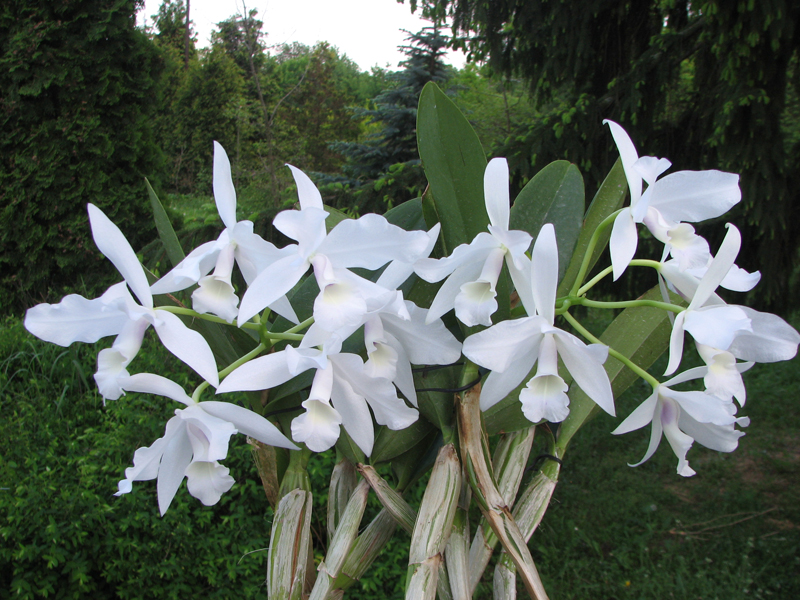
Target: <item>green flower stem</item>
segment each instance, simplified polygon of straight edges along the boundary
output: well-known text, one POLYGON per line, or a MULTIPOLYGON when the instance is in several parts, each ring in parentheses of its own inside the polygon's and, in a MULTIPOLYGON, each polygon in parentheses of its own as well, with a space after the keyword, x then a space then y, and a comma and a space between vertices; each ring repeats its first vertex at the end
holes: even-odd
MULTIPOLYGON (((226 320, 216 316, 208 314, 202 314, 188 308, 169 306, 159 306, 157 310, 162 310, 176 314, 188 316, 220 324, 238 326, 236 319, 230 324, 226 320)), ((260 326, 258 323, 251 323, 249 322, 242 325, 242 328, 258 330, 260 326)))
MULTIPOLYGON (((602 279, 613 272, 613 266, 609 266, 602 271, 578 290, 576 295, 582 296, 602 279)), ((660 269, 660 262, 647 259, 634 259, 628 264, 631 266, 643 266, 655 268, 656 270, 660 269)))
POLYGON ((683 312, 686 308, 680 306, 664 302, 652 300, 611 301, 595 301, 580 297, 570 297, 571 305, 581 305, 591 307, 610 309, 637 307, 651 307, 663 309, 669 312, 678 313, 683 312))
MULTIPOLYGON (((655 390, 661 383, 655 378, 622 354, 610 347, 609 348, 609 355, 613 357, 621 362, 640 377, 645 379, 655 390)), ((605 344, 586 329, 569 313, 564 313, 563 316, 583 337, 593 343, 605 344)))
POLYGON ((570 296, 577 295, 578 290, 587 274, 593 253, 601 234, 611 224, 622 209, 616 211, 604 219, 597 227, 589 241, 577 276, 570 292, 570 296))
POLYGON ((314 317, 310 317, 299 324, 283 332, 285 334, 294 334, 307 328, 314 323, 314 317))

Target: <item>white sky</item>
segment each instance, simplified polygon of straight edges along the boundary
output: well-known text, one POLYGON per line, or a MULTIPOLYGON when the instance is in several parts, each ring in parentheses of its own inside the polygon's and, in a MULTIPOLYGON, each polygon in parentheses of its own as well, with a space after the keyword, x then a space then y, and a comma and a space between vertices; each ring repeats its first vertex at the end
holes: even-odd
MULTIPOLYGON (((399 4, 394 0, 248 0, 247 10, 255 8, 267 34, 266 45, 276 45, 297 41, 312 47, 317 41, 326 41, 357 63, 362 70, 367 71, 374 65, 393 70, 404 57, 396 48, 406 40, 403 28, 414 33, 429 24, 419 17, 420 10, 412 14, 407 0, 405 4, 399 4)), ((209 46, 211 33, 217 23, 243 10, 241 0, 190 0, 190 14, 199 47, 209 46)), ((138 24, 152 23, 151 16, 157 13, 162 0, 145 0, 145 5, 138 15, 138 24)), ((460 68, 466 62, 462 54, 449 53, 446 61, 460 68)))

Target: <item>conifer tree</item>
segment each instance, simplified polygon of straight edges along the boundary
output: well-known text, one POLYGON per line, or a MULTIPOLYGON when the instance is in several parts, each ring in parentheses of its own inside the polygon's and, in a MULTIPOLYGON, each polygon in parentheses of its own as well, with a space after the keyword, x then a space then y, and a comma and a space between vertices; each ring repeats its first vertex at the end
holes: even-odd
POLYGON ((330 147, 348 157, 341 176, 323 178, 323 183, 333 182, 356 191, 359 209, 385 210, 389 204, 403 201, 412 197, 412 193, 421 194, 425 179, 420 166, 416 144, 416 119, 419 96, 426 83, 432 81, 443 87, 452 75, 452 68, 443 62, 447 41, 438 28, 432 25, 416 33, 409 33, 408 43, 401 48, 407 58, 399 64, 404 68, 392 74, 387 78, 392 85, 372 100, 372 108, 355 108, 353 117, 364 121, 371 131, 363 142, 336 142, 330 147))

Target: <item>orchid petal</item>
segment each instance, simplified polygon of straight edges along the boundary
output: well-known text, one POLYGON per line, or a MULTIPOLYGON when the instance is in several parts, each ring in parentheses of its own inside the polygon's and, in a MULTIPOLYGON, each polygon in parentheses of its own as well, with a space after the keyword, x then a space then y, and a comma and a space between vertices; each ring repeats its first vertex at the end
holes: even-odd
MULTIPOLYGON (((615 411, 613 394, 607 373, 603 367, 603 362, 597 360, 597 352, 602 351, 603 346, 590 349, 581 341, 569 333, 558 330, 554 335, 559 355, 578 386, 601 408, 611 416, 615 416, 615 411)), ((605 357, 609 349, 605 347, 605 357)))
POLYGON ((521 390, 519 398, 522 405, 522 411, 526 418, 533 423, 538 423, 542 421, 547 421, 555 423, 563 421, 569 415, 569 398, 566 393, 568 386, 558 374, 538 374, 528 381, 525 389, 521 390))
POLYGON ((486 257, 492 249, 499 247, 498 241, 489 233, 481 232, 473 240, 470 244, 462 244, 456 247, 450 256, 439 259, 420 259, 415 265, 415 273, 424 280, 431 283, 440 281, 464 265, 473 265, 479 263, 476 274, 480 271, 480 267, 485 261, 486 257))
POLYGON ((703 171, 679 171, 666 176, 653 184, 649 205, 658 209, 668 220, 679 221, 698 222, 723 215, 741 200, 741 192, 738 184, 739 175, 713 170, 703 171))
POLYGON ((503 158, 494 158, 487 164, 484 174, 484 188, 485 204, 490 222, 493 226, 508 230, 510 209, 509 184, 509 173, 507 160, 503 158))
POLYGON ((428 257, 432 251, 438 238, 441 227, 441 223, 437 223, 427 232, 428 242, 421 254, 415 258, 413 262, 398 260, 400 259, 393 260, 384 270, 376 282, 380 286, 392 290, 396 289, 404 283, 414 272, 415 265, 417 261, 428 257))
POLYGON ((303 259, 308 258, 316 252, 326 237, 325 221, 329 215, 324 209, 309 208, 301 211, 287 210, 278 213, 273 220, 273 226, 286 236, 299 242, 296 251, 303 259))
POLYGON ((397 339, 408 354, 411 363, 425 365, 449 364, 458 360, 461 355, 461 344, 445 326, 442 321, 438 319, 426 325, 427 310, 418 307, 410 301, 406 301, 406 306, 411 317, 407 322, 394 315, 382 314, 381 319, 385 330, 397 339))
POLYGON ((113 495, 118 496, 132 491, 132 481, 145 481, 154 479, 158 476, 160 463, 165 450, 172 439, 180 431, 185 429, 181 421, 177 416, 167 422, 164 436, 155 440, 151 446, 138 448, 134 454, 133 465, 125 470, 125 479, 120 481, 118 485, 118 491, 113 495))
POLYGON ((214 461, 199 461, 193 460, 184 471, 187 478, 187 489, 192 496, 198 499, 206 506, 211 506, 216 504, 224 493, 230 490, 235 482, 234 478, 229 475, 229 469, 214 461))
POLYGON ((196 404, 186 393, 183 387, 177 383, 165 377, 156 374, 146 373, 138 373, 127 378, 124 387, 126 391, 158 395, 166 397, 188 406, 196 404))
POLYGON ((520 319, 503 321, 485 330, 472 335, 465 340, 462 350, 465 356, 477 364, 494 371, 504 372, 524 356, 537 352, 543 335, 542 331, 547 322, 542 317, 525 317, 520 319))
POLYGON ((311 450, 315 452, 323 452, 333 446, 339 438, 340 428, 342 418, 338 411, 327 403, 310 399, 303 402, 302 406, 306 409, 304 413, 292 420, 291 427, 293 440, 303 443, 311 450))
POLYGON ((713 423, 719 425, 729 425, 735 422, 735 418, 726 408, 731 402, 703 392, 697 391, 678 392, 662 386, 662 396, 672 398, 684 410, 697 421, 703 423, 713 423))
POLYGON ((621 211, 614 221, 610 238, 609 245, 613 269, 613 279, 616 281, 625 270, 635 254, 638 243, 638 236, 635 223, 630 208, 621 211))
POLYGON ((142 305, 149 308, 153 306, 152 295, 143 269, 130 244, 117 226, 98 208, 92 204, 88 204, 88 209, 93 238, 100 251, 114 264, 142 305))
POLYGON ((346 429, 350 432, 348 425, 348 418, 345 413, 346 409, 342 408, 342 401, 335 398, 336 382, 345 382, 349 385, 339 390, 349 394, 350 390, 356 394, 366 399, 373 411, 376 420, 379 424, 383 424, 394 430, 402 429, 407 427, 418 419, 418 412, 404 403, 397 395, 394 387, 389 380, 382 378, 372 378, 365 373, 363 361, 359 356, 352 354, 338 354, 330 357, 336 368, 333 402, 335 407, 342 413, 346 429))
POLYGON ((739 306, 711 306, 696 310, 689 310, 685 311, 684 329, 690 333, 696 341, 702 344, 723 350, 727 350, 738 333, 742 331, 752 331, 751 323, 746 314, 739 306))
POLYGON ((628 416, 617 428, 612 431, 612 435, 621 435, 641 428, 654 420, 654 414, 658 401, 658 394, 655 390, 652 395, 643 402, 635 409, 628 416))
POLYGON ((740 306, 739 309, 743 311, 750 321, 752 331, 739 331, 727 350, 736 357, 743 360, 765 363, 789 360, 795 357, 800 339, 800 334, 785 321, 776 315, 757 311, 748 307, 740 306))
POLYGON ((681 413, 679 420, 679 428, 689 436, 702 445, 710 449, 720 452, 733 452, 738 446, 738 441, 745 433, 735 429, 733 424, 727 426, 723 426, 707 423, 700 423, 692 418, 686 413, 681 413))
POLYGON ((679 429, 678 423, 681 413, 670 401, 667 397, 663 402, 662 407, 662 416, 661 421, 663 428, 664 434, 674 453, 679 460, 677 468, 677 473, 682 476, 687 477, 695 475, 695 471, 689 467, 689 463, 686 459, 686 455, 691 447, 694 440, 679 429), (668 416, 664 415, 668 412, 668 416))
POLYGON ((309 268, 309 263, 296 255, 289 255, 277 261, 260 273, 250 285, 243 297, 239 308, 238 323, 242 324, 248 321, 256 314, 266 307, 272 305, 293 288, 309 268))
POLYGON ((627 133, 620 125, 613 121, 604 119, 603 124, 609 125, 613 138, 618 149, 629 186, 631 195, 631 207, 639 201, 642 191, 642 177, 634 167, 638 159, 638 154, 634 145, 627 133))
POLYGON ((341 268, 363 268, 374 270, 393 260, 401 260, 407 262, 415 261, 427 249, 429 238, 425 231, 407 231, 389 223, 382 215, 368 214, 356 220, 345 220, 336 225, 320 245, 318 252, 327 255, 335 266, 341 268))
MULTIPOLYGON (((183 480, 187 468, 191 462, 192 454, 192 447, 185 426, 178 426, 174 435, 168 442, 164 450, 158 470, 157 487, 158 504, 161 516, 165 514, 183 480)), ((170 422, 177 420, 180 424, 180 417, 174 417, 170 422)))
POLYGON ((219 384, 218 372, 213 354, 208 344, 201 334, 188 328, 177 316, 166 311, 156 311, 157 318, 154 323, 154 327, 161 341, 167 349, 182 361, 193 369, 208 382, 215 387, 219 384))
POLYGON ((231 166, 227 154, 223 148, 218 142, 214 141, 213 144, 214 151, 213 156, 213 192, 218 212, 226 228, 231 229, 236 225, 236 192, 232 181, 231 166))
POLYGON ((256 358, 242 365, 230 373, 220 384, 217 389, 217 394, 235 391, 255 391, 273 388, 293 378, 297 374, 291 372, 287 364, 287 351, 285 350, 256 358))
POLYGON ((125 282, 113 286, 100 298, 89 300, 81 296, 73 294, 64 297, 59 304, 39 304, 27 310, 24 323, 27 330, 37 337, 45 341, 66 347, 76 341, 93 343, 106 336, 118 334, 129 320, 128 316, 115 304, 110 303, 109 296, 114 295, 122 288, 130 299, 125 282))
POLYGON ((177 265, 165 275, 151 286, 151 293, 156 295, 180 291, 198 282, 200 278, 208 274, 215 265, 220 248, 218 241, 211 241, 198 246, 177 265))
POLYGON ((487 410, 505 398, 529 375, 538 356, 538 343, 542 339, 538 336, 536 346, 530 351, 522 354, 503 371, 492 371, 486 379, 481 391, 480 404, 482 412, 487 410))
POLYGON ((537 311, 549 324, 553 326, 555 315, 555 301, 558 278, 558 251, 555 230, 552 224, 548 223, 542 226, 533 248, 531 259, 531 276, 533 300, 537 311))
POLYGON ((665 375, 670 375, 676 371, 682 358, 684 342, 684 322, 688 312, 685 310, 676 316, 670 336, 669 355, 669 360, 665 375))
POLYGON ((738 254, 741 244, 741 236, 739 230, 729 222, 726 226, 728 231, 716 255, 709 265, 708 269, 700 282, 688 307, 689 311, 703 306, 730 270, 738 254))
POLYGON ((299 201, 302 209, 305 210, 311 208, 323 210, 323 205, 320 193, 317 187, 303 171, 287 163, 286 166, 290 168, 297 187, 299 201))
POLYGON ((433 300, 425 322, 429 323, 439 318, 450 310, 454 308, 455 304, 456 298, 461 291, 462 286, 477 279, 482 269, 482 263, 473 262, 459 266, 442 285, 433 300))
POLYGON ((215 401, 204 401, 199 404, 204 411, 215 417, 231 423, 235 426, 239 433, 246 435, 268 445, 297 451, 297 446, 284 436, 276 426, 260 415, 252 411, 232 403, 215 401))

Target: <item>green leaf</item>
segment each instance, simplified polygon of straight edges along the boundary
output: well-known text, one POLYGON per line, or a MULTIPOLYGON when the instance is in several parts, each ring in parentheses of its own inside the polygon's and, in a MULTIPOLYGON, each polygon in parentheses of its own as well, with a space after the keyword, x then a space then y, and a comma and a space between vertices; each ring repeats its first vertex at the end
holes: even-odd
MULTIPOLYGON (((601 341, 631 360, 643 369, 648 369, 668 347, 672 327, 666 311, 652 307, 633 307, 626 309, 614 320, 600 337, 601 341)), ((560 426, 557 439, 557 447, 563 451, 579 428, 600 409, 592 400, 575 385, 570 388, 570 414, 560 426)), ((610 356, 604 365, 610 381, 615 400, 639 377, 635 373, 624 367, 623 363, 610 356)), ((660 289, 656 286, 640 297, 641 299, 662 300, 660 289)), ((684 303, 679 297, 672 295, 670 301, 676 304, 684 303)))
MULTIPOLYGON (((557 297, 567 295, 577 276, 591 237, 599 224, 611 214, 623 206, 628 186, 620 158, 618 159, 598 190, 584 218, 584 224, 577 241, 572 258, 557 291, 557 297)), ((595 247, 589 264, 588 275, 608 243, 612 227, 608 227, 601 235, 595 247)))
POLYGON ((426 222, 423 216, 422 202, 420 198, 416 198, 402 203, 389 210, 384 215, 388 222, 401 228, 407 231, 422 230, 426 230, 426 222))
POLYGON ((402 454, 422 442, 425 437, 435 430, 434 426, 424 418, 419 418, 416 422, 404 429, 397 431, 390 430, 388 427, 382 426, 377 429, 371 460, 372 464, 390 460, 402 454))
POLYGON ((414 372, 414 383, 417 390, 418 405, 420 413, 440 430, 452 430, 455 416, 454 409, 454 391, 421 391, 425 390, 452 390, 458 387, 459 367, 454 366, 445 368, 432 368, 428 370, 414 372))
POLYGON ((340 223, 345 220, 350 219, 346 214, 333 207, 328 206, 324 204, 323 209, 329 214, 325 221, 326 231, 329 233, 334 227, 340 223))
POLYGON ((341 452, 344 456, 354 464, 364 463, 366 458, 363 452, 347 433, 344 427, 340 427, 340 435, 336 445, 337 450, 341 452))
MULTIPOLYGON (((429 82, 424 88, 420 97, 417 119, 417 139, 420 156, 428 182, 436 213, 442 225, 443 250, 449 255, 457 245, 470 242, 478 233, 485 231, 489 222, 483 195, 483 175, 487 162, 481 145, 471 125, 455 105, 433 82, 429 82)), ((431 214, 427 211, 426 218, 431 214)))
POLYGON ((185 255, 167 214, 149 181, 145 177, 145 182, 149 195, 155 223, 159 237, 164 247, 168 257, 173 266, 175 266, 182 261, 185 255))
POLYGON ((515 200, 510 213, 510 228, 526 231, 536 239, 541 228, 546 223, 552 223, 555 228, 558 245, 559 261, 559 277, 562 277, 565 272, 580 232, 585 204, 585 196, 583 179, 577 167, 567 161, 561 160, 549 164, 536 174, 521 191, 515 200))
POLYGON ((397 492, 402 493, 432 468, 439 450, 444 443, 443 437, 439 431, 434 430, 413 448, 393 459, 391 463, 398 482, 396 488, 397 492))

